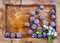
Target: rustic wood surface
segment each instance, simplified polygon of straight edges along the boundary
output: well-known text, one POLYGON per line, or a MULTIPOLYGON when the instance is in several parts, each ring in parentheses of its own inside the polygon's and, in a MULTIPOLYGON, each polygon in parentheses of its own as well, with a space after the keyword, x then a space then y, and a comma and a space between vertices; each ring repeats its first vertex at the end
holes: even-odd
MULTIPOLYGON (((4 13, 5 5, 3 5, 9 3, 10 4, 14 4, 10 2, 12 1, 8 1, 8 2, 5 0, 5 2, 2 1, 4 0, 0 0, 2 2, 0 8, 1 9, 2 9, 0 12, 1 13, 2 13, 2 16, 0 16, 1 17, 0 22, 1 20, 0 24, 0 28, 1 26, 0 31, 0 43, 48 43, 47 40, 48 39, 41 39, 33 38, 35 39, 31 38, 26 38, 16 39, 4 38, 4 28, 3 30, 4 26, 3 23, 4 21, 2 17, 4 17, 3 13, 4 13), (2 11, 3 11, 4 12, 2 12, 2 11)), ((56 18, 57 16, 56 23, 57 27, 56 27, 58 35, 54 40, 53 38, 53 43, 60 43, 60 29, 59 31, 60 25, 60 19, 59 21, 60 17, 60 0, 45 0, 47 1, 43 0, 44 1, 40 0, 21 0, 23 1, 20 0, 18 1, 20 6, 20 3, 22 5, 26 5, 37 4, 41 4, 45 5, 43 4, 50 5, 55 5, 56 7, 56 18), (30 3, 30 1, 31 1, 31 2, 30 3)))

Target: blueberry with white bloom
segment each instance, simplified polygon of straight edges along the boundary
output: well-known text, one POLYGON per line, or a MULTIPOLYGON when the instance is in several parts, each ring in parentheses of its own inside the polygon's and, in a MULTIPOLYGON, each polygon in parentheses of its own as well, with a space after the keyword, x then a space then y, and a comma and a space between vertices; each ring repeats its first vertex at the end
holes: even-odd
POLYGON ((28 34, 33 34, 33 30, 28 30, 28 34))
POLYGON ((43 14, 42 16, 41 14, 39 17, 40 20, 43 20, 44 18, 43 14))
POLYGON ((48 35, 47 34, 46 32, 43 32, 43 36, 44 38, 48 35))
POLYGON ((49 22, 45 21, 44 20, 43 25, 48 25, 48 23, 49 22))
POLYGON ((17 38, 21 38, 22 37, 22 33, 17 33, 16 36, 17 38))
POLYGON ((43 10, 44 8, 44 6, 42 5, 38 7, 40 8, 38 9, 43 10))
POLYGON ((10 33, 8 32, 6 32, 5 35, 6 38, 9 38, 10 37, 10 33))
POLYGON ((42 34, 38 34, 38 38, 42 38, 43 35, 42 34))
POLYGON ((31 28, 33 29, 36 29, 37 26, 34 24, 33 23, 31 28))
POLYGON ((11 33, 11 38, 15 38, 15 34, 13 33, 11 33))
POLYGON ((54 19, 57 17, 54 15, 52 15, 51 18, 54 19))
POLYGON ((56 25, 55 22, 51 22, 50 24, 51 26, 55 26, 56 25))
POLYGON ((54 15, 55 14, 55 10, 53 9, 51 9, 50 12, 51 15, 54 15))
POLYGON ((30 25, 29 22, 25 22, 24 26, 25 25, 27 27, 31 26, 30 25))
POLYGON ((38 9, 37 8, 36 13, 41 13, 41 11, 42 10, 38 9))
POLYGON ((30 12, 31 17, 32 16, 35 16, 37 14, 35 13, 37 12, 34 11, 30 12))
POLYGON ((36 19, 34 17, 30 17, 30 21, 32 22, 36 19))
POLYGON ((35 33, 33 33, 32 36, 32 38, 37 38, 37 34, 35 33))
POLYGON ((40 22, 37 18, 35 21, 34 19, 34 24, 39 24, 40 22))

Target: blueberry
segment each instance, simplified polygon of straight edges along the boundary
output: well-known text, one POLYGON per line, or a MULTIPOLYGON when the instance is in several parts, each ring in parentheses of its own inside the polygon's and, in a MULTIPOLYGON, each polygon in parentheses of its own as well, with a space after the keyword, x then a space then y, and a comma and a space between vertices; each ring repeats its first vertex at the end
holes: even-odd
POLYGON ((40 15, 39 19, 42 20, 44 19, 44 16, 42 15, 40 15))
POLYGON ((51 35, 52 34, 48 32, 47 34, 46 32, 46 35, 47 37, 51 35))
POLYGON ((51 18, 54 19, 57 17, 54 15, 52 15, 51 18))
POLYGON ((56 36, 52 35, 53 40, 56 36))
POLYGON ((51 22, 50 24, 51 26, 55 26, 56 25, 55 22, 51 22))
POLYGON ((10 37, 10 33, 8 32, 6 32, 5 35, 6 38, 9 38, 10 37))
POLYGON ((45 32, 43 32, 43 37, 46 37, 47 35, 47 33, 45 32))
POLYGON ((31 16, 35 16, 36 14, 35 10, 34 12, 33 10, 31 13, 30 11, 31 16))
POLYGON ((39 9, 43 10, 44 8, 44 6, 42 5, 38 7, 40 8, 39 9))
POLYGON ((11 38, 15 38, 15 34, 13 33, 11 33, 11 38))
POLYGON ((40 22, 37 18, 35 21, 34 19, 34 24, 39 24, 40 22))
POLYGON ((43 25, 48 25, 48 23, 49 22, 45 21, 44 20, 43 25))
POLYGON ((26 21, 24 25, 27 27, 29 27, 31 25, 27 22, 26 21))
POLYGON ((37 29, 35 28, 37 27, 34 23, 31 28, 33 29, 37 29))
POLYGON ((51 9, 50 12, 51 15, 54 15, 55 14, 55 10, 53 9, 51 9))
POLYGON ((34 17, 30 17, 30 21, 32 22, 36 19, 34 17))
POLYGON ((43 31, 47 33, 48 33, 48 30, 44 28, 43 27, 43 31))
POLYGON ((32 30, 28 30, 28 34, 33 34, 33 31, 32 30))
POLYGON ((21 33, 17 33, 16 36, 17 38, 21 38, 22 36, 22 34, 21 33))
POLYGON ((49 33, 46 33, 46 34, 48 38, 49 33))
POLYGON ((38 34, 38 38, 42 38, 42 34, 38 34))
POLYGON ((32 36, 32 38, 37 38, 37 34, 35 33, 33 33, 32 36))
POLYGON ((53 29, 52 32, 55 32, 57 30, 53 29))
POLYGON ((36 13, 40 13, 41 11, 42 10, 38 9, 37 8, 36 13))

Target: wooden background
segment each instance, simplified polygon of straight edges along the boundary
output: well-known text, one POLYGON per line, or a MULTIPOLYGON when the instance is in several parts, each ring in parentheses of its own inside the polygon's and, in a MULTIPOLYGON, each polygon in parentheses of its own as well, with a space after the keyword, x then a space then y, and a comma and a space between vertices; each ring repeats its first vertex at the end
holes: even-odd
POLYGON ((58 0, 14 0, 12 3, 12 0, 0 0, 0 43, 48 43, 47 40, 48 39, 44 39, 40 38, 42 39, 32 38, 28 38, 16 39, 4 38, 4 15, 5 11, 4 13, 5 9, 5 4, 11 4, 16 5, 14 4, 25 5, 30 5, 35 4, 33 5, 37 4, 50 5, 55 5, 56 7, 56 17, 57 15, 56 24, 57 26, 56 27, 58 35, 53 41, 53 43, 60 43, 60 1, 58 0))

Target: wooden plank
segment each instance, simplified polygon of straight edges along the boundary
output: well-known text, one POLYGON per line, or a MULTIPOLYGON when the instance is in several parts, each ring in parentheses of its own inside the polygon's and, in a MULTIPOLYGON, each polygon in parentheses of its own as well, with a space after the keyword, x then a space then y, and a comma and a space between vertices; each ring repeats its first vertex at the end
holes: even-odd
POLYGON ((3 4, 9 4, 16 5, 20 5, 21 4, 21 0, 2 0, 3 2, 3 4))
POLYGON ((56 23, 57 27, 56 25, 58 36, 57 38, 60 38, 60 29, 59 31, 60 25, 60 19, 59 21, 60 17, 60 7, 59 9, 60 5, 60 4, 57 3, 56 6, 56 18, 57 16, 56 21, 56 23))
POLYGON ((49 4, 55 4, 55 0, 22 0, 22 5, 30 5, 35 4, 33 5, 40 4, 46 4, 44 5, 49 4))
POLYGON ((9 39, 0 38, 0 43, 11 43, 11 40, 9 39))

